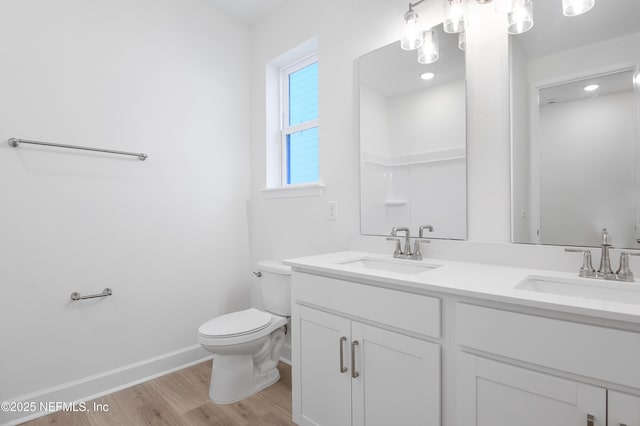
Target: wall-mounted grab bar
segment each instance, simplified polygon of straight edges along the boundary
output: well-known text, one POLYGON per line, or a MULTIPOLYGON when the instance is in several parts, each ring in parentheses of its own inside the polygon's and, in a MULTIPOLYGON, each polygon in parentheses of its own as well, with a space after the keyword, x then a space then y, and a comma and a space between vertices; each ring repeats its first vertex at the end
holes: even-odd
POLYGON ((109 288, 105 288, 102 293, 84 296, 82 296, 77 292, 73 292, 70 297, 72 301, 75 301, 89 299, 110 296, 113 294, 112 290, 109 288))
POLYGON ((13 147, 17 147, 21 144, 30 144, 48 146, 65 148, 98 152, 110 153, 115 154, 133 156, 138 157, 139 160, 143 161, 147 159, 149 155, 142 153, 137 153, 121 151, 87 147, 72 145, 44 142, 12 138, 8 140, 9 146, 13 147))

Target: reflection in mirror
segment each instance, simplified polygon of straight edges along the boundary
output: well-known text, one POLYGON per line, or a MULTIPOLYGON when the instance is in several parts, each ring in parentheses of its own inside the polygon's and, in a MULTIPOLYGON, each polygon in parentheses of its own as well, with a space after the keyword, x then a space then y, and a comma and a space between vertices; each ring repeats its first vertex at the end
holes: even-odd
POLYGON ((638 74, 640 59, 640 3, 636 0, 618 0, 614 2, 598 1, 588 13, 575 17, 564 17, 554 2, 536 2, 534 11, 536 26, 526 34, 511 37, 512 149, 512 238, 513 242, 586 246, 599 246, 602 228, 607 228, 616 248, 640 248, 639 191, 640 146, 639 142, 640 78, 638 74))
POLYGON ((427 237, 458 239, 466 239, 466 108, 464 51, 458 49, 458 34, 446 34, 437 26, 440 49, 438 62, 426 65, 418 63, 415 51, 403 51, 397 42, 374 51, 359 58, 361 178, 361 230, 363 234, 388 235, 393 226, 409 226, 413 236, 417 236, 420 225, 432 225, 435 231, 427 237))

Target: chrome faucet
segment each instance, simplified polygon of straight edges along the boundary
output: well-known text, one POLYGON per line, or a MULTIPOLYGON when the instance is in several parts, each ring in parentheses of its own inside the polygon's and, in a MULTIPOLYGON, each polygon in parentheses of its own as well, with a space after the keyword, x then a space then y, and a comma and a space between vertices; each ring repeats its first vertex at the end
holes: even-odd
POLYGON ((603 278, 609 280, 615 279, 615 275, 611 267, 610 260, 609 250, 612 246, 610 242, 609 236, 605 227, 602 230, 601 257, 600 265, 596 274, 596 278, 603 278))
POLYGON ((393 227, 391 231, 391 236, 386 239, 390 241, 395 241, 395 249, 393 254, 394 258, 401 258, 418 260, 422 260, 422 255, 420 251, 420 243, 430 243, 430 240, 423 238, 423 233, 426 228, 429 232, 433 232, 433 227, 429 225, 422 225, 419 229, 419 238, 416 238, 414 251, 411 250, 410 231, 409 227, 393 227), (400 237, 398 236, 398 232, 404 232, 404 248, 401 247, 400 237))
POLYGON ((398 257, 407 258, 412 256, 410 240, 410 229, 407 227, 393 227, 391 231, 391 237, 386 239, 396 241, 396 248, 394 252, 394 257, 398 257), (400 241, 397 234, 399 232, 405 232, 405 240, 404 249, 400 249, 400 241))
POLYGON ((432 225, 421 225, 419 228, 419 237, 415 241, 414 249, 413 258, 418 260, 422 260, 421 247, 420 245, 423 243, 429 243, 432 241, 424 238, 423 233, 425 229, 432 233, 434 229, 432 225))
POLYGON ((634 282, 634 276, 632 272, 629 267, 629 256, 640 256, 640 252, 626 252, 622 251, 620 259, 620 264, 619 268, 616 273, 616 279, 620 281, 634 282))
POLYGON ((620 263, 619 269, 614 273, 611 266, 609 249, 612 248, 610 237, 605 227, 602 231, 601 256, 600 265, 597 271, 593 268, 591 251, 587 249, 577 249, 565 248, 565 252, 572 252, 583 253, 583 263, 578 274, 580 277, 633 282, 634 278, 633 274, 629 267, 629 256, 640 256, 640 252, 621 252, 620 263))

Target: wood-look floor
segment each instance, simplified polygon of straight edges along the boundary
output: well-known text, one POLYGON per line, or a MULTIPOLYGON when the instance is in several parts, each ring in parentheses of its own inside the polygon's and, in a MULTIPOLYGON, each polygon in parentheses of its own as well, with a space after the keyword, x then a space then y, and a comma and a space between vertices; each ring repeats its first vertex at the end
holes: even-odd
POLYGON ((211 360, 152 380, 88 402, 86 412, 57 412, 26 423, 26 425, 47 425, 54 424, 67 426, 138 425, 168 425, 172 426, 191 425, 294 425, 291 419, 291 367, 281 362, 278 367, 281 375, 280 381, 259 393, 244 400, 233 404, 219 405, 210 401, 208 395, 211 370, 211 360), (108 407, 108 411, 93 411, 94 403, 108 407))

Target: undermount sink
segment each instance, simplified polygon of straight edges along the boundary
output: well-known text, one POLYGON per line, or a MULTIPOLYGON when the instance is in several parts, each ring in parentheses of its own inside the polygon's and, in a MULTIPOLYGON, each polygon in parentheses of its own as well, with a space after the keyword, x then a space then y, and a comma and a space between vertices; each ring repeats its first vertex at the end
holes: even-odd
POLYGON ((615 281, 580 278, 575 279, 537 276, 530 276, 513 288, 523 290, 558 295, 630 304, 640 305, 640 283, 634 282, 619 282, 615 281))
POLYGON ((427 264, 420 261, 413 260, 393 259, 380 259, 368 258, 364 258, 352 259, 339 262, 341 265, 348 266, 360 269, 392 272, 406 274, 419 274, 439 267, 440 265, 427 264))

